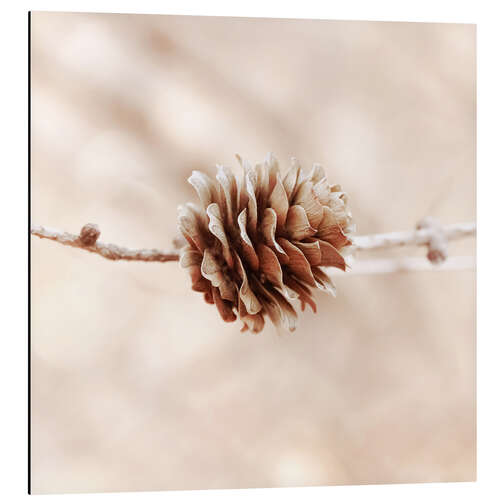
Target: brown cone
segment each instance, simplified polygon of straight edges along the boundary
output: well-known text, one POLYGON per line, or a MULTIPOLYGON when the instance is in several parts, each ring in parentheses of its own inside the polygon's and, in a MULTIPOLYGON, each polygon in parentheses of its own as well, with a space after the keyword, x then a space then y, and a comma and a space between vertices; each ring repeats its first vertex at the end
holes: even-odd
POLYGON ((178 225, 188 244, 181 249, 180 265, 189 270, 193 290, 203 293, 206 301, 215 305, 224 321, 234 321, 238 316, 244 323, 242 331, 261 332, 267 316, 278 327, 285 324, 291 332, 295 329, 297 315, 291 301, 298 298, 304 311, 306 303, 316 312, 311 288, 319 288, 335 295, 335 288, 321 267, 331 266, 345 270, 346 264, 340 250, 351 244, 349 235, 353 229, 350 212, 346 209, 346 196, 337 185, 329 185, 321 165, 315 164, 307 177, 295 159, 286 175, 281 177, 277 161, 270 152, 263 163, 253 166, 238 157, 245 173, 238 182, 230 169, 219 166, 215 181, 199 171, 194 171, 188 181, 196 188, 202 207, 189 203, 179 207, 178 225))

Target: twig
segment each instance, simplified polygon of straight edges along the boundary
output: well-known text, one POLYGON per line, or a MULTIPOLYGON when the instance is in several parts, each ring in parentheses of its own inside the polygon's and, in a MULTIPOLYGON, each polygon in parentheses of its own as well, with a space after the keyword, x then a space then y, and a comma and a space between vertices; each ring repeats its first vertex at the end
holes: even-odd
POLYGON ((147 262, 162 262, 175 261, 179 260, 179 254, 176 252, 153 249, 130 249, 113 244, 101 243, 96 241, 100 233, 96 225, 88 224, 82 228, 80 235, 73 234, 39 226, 31 226, 31 234, 43 238, 50 239, 64 245, 80 248, 84 250, 98 254, 106 259, 115 260, 142 261, 147 262), (95 237, 89 237, 92 232, 95 237))
POLYGON ((474 270, 476 266, 476 259, 472 256, 451 256, 439 265, 435 265, 425 257, 380 258, 372 259, 358 259, 353 262, 350 269, 345 273, 338 269, 329 268, 327 273, 336 278, 340 276, 348 274, 355 275, 399 273, 418 271, 425 271, 474 270))
MULTIPOLYGON (((410 231, 398 232, 384 233, 354 237, 354 244, 357 250, 365 250, 384 249, 402 246, 419 246, 428 245, 435 235, 436 229, 433 227, 427 227, 410 231)), ((476 225, 473 221, 466 223, 461 223, 444 226, 441 229, 447 241, 455 240, 470 236, 475 236, 476 232, 476 225)))
MULTIPOLYGON (((50 239, 64 245, 80 248, 90 252, 96 253, 107 259, 152 262, 166 262, 179 260, 179 254, 175 251, 170 251, 154 249, 130 249, 113 244, 101 243, 97 241, 100 234, 98 227, 93 224, 86 224, 78 235, 38 226, 33 226, 30 234, 43 238, 50 239)), ((433 261, 430 256, 432 242, 436 239, 437 234, 445 237, 446 241, 456 240, 476 234, 476 223, 462 223, 440 227, 433 225, 411 231, 386 233, 353 237, 353 249, 358 250, 369 250, 382 249, 400 246, 429 246, 429 260, 433 261)), ((381 259, 366 261, 358 260, 353 266, 353 272, 373 273, 418 270, 469 268, 474 267, 474 258, 470 257, 450 258, 442 265, 438 267, 432 267, 428 260, 424 261, 420 259, 381 259)))

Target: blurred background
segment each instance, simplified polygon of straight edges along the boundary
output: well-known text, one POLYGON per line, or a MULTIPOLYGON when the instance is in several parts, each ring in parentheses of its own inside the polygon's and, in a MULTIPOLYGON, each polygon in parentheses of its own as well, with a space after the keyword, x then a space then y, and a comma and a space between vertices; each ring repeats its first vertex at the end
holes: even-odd
MULTIPOLYGON (((259 336, 239 333, 239 322, 226 325, 200 295, 191 291, 189 277, 177 264, 111 262, 92 254, 33 237, 31 243, 32 489, 34 493, 265 487, 408 482, 467 481, 475 480, 475 271, 456 271, 337 277, 338 298, 316 293, 319 313, 303 312, 294 334, 279 334, 269 325, 259 336)), ((134 247, 170 248, 176 232, 176 205, 197 199, 186 179, 194 168, 214 175, 216 162, 238 169, 235 152, 255 163, 273 150, 284 169, 295 155, 305 167, 320 161, 331 180, 347 190, 359 234, 410 229, 425 215, 435 215, 443 224, 475 220, 475 25, 50 13, 34 12, 31 18, 32 222, 77 233, 86 222, 99 223, 103 241, 134 247)), ((451 255, 475 255, 474 239, 451 244, 451 255)), ((397 249, 377 256, 425 255, 425 249, 397 249)))

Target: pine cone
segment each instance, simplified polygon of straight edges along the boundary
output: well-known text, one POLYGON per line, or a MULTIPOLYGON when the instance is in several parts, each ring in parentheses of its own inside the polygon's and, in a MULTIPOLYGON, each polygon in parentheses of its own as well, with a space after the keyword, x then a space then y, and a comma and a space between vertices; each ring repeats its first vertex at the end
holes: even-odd
POLYGON ((297 160, 292 158, 292 165, 285 177, 281 177, 277 160, 270 152, 263 163, 252 166, 237 156, 244 170, 243 178, 238 182, 229 168, 218 166, 216 182, 202 172, 194 171, 188 181, 196 188, 202 207, 189 203, 178 207, 178 227, 188 243, 181 249, 180 265, 189 270, 193 290, 203 293, 206 301, 215 305, 224 321, 235 321, 238 315, 243 323, 242 331, 250 330, 256 334, 263 329, 266 315, 277 327, 285 323, 290 331, 295 330, 297 314, 290 301, 298 298, 304 311, 306 303, 316 312, 316 308, 311 289, 316 287, 335 295, 335 287, 321 267, 333 266, 345 271, 346 263, 340 250, 352 243, 348 235, 353 229, 350 212, 346 209, 346 196, 338 185, 329 185, 321 166, 315 163, 309 175, 304 174, 297 160))

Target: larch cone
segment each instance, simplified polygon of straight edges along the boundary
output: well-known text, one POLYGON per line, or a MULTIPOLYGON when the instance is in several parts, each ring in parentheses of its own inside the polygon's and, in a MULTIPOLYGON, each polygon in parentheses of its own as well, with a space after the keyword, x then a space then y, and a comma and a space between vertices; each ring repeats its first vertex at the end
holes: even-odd
POLYGON ((178 225, 187 243, 180 250, 180 265, 189 271, 193 290, 204 294, 206 302, 215 304, 223 320, 230 322, 240 318, 243 323, 242 331, 261 332, 267 316, 277 327, 284 325, 291 331, 296 329, 297 314, 292 304, 297 298, 303 311, 307 303, 315 313, 316 305, 312 296, 312 289, 317 288, 335 295, 335 287, 322 268, 331 266, 345 271, 346 266, 343 249, 351 244, 350 235, 354 229, 346 195, 338 185, 329 185, 322 166, 314 164, 309 174, 305 175, 297 160, 292 158, 291 167, 283 178, 280 173, 278 162, 270 152, 264 161, 254 166, 237 156, 243 170, 242 179, 237 179, 229 168, 219 165, 215 181, 202 172, 194 171, 189 180, 197 192, 202 206, 187 203, 178 207, 178 225))

